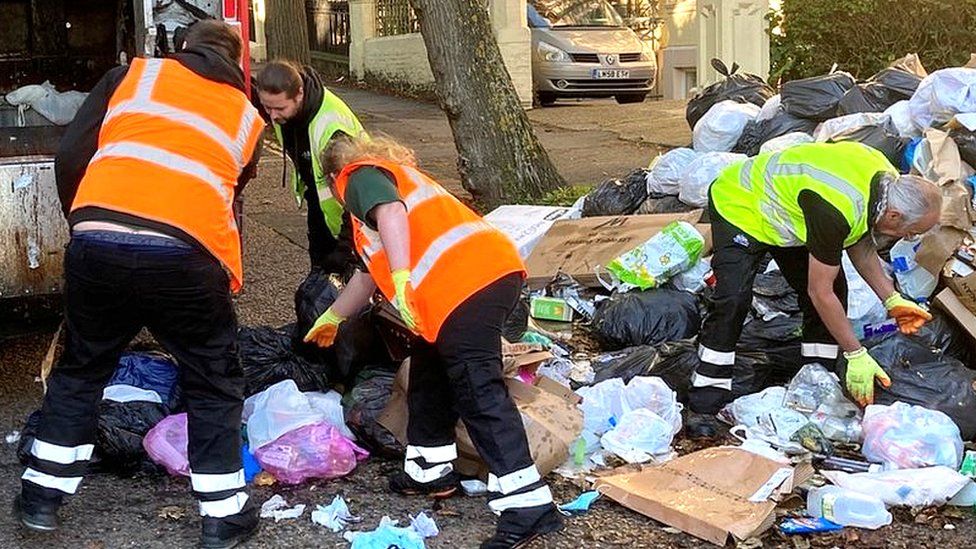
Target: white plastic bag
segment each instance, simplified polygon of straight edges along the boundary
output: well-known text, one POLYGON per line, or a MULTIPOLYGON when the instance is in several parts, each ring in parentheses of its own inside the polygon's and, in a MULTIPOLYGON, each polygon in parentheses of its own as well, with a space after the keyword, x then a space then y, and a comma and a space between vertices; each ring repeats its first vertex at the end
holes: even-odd
POLYGON ((779 386, 773 386, 756 393, 741 396, 728 405, 728 413, 735 423, 751 428, 756 427, 759 423, 759 418, 773 410, 783 407, 786 393, 786 388, 779 386))
POLYGON ((924 78, 909 101, 911 116, 915 126, 922 130, 945 123, 958 113, 976 112, 976 69, 958 67, 938 70, 924 78))
MULTIPOLYGON (((294 380, 287 379, 271 386, 245 400, 242 416, 247 425, 248 440, 251 451, 255 452, 261 447, 298 428, 322 422, 333 424, 336 419, 342 417, 341 412, 330 411, 329 396, 319 394, 310 399, 308 394, 300 392, 294 380)), ((333 426, 343 431, 349 430, 342 424, 333 426)))
POLYGON ((956 471, 944 466, 926 467, 926 468, 860 473, 853 474, 839 471, 822 471, 823 475, 834 484, 849 490, 879 498, 888 506, 941 506, 958 493, 969 482, 968 478, 956 471))
POLYGON ((652 411, 645 408, 641 408, 625 413, 616 427, 602 436, 600 442, 604 450, 615 454, 629 463, 642 463, 650 460, 658 456, 666 456, 670 451, 670 447, 673 437, 672 426, 664 419, 652 411))
POLYGON ((847 316, 859 337, 864 334, 864 326, 883 322, 887 317, 887 312, 881 300, 860 275, 852 264, 846 250, 842 255, 842 267, 846 278, 848 289, 848 295, 847 316))
POLYGON ((588 387, 581 387, 576 392, 583 399, 579 406, 584 415, 584 431, 590 432, 599 436, 613 428, 623 414, 623 403, 622 396, 625 386, 623 380, 619 378, 612 378, 588 387))
POLYGON ((677 400, 677 395, 662 378, 650 376, 639 376, 631 379, 624 388, 622 410, 623 408, 625 416, 628 412, 640 409, 650 410, 670 424, 672 428, 671 434, 675 435, 681 430, 682 424, 681 414, 682 406, 677 400))
POLYGON ((760 112, 760 108, 750 103, 741 103, 730 100, 725 100, 712 106, 701 119, 696 122, 693 133, 693 147, 696 152, 728 152, 734 148, 741 135, 746 124, 756 119, 760 112))
POLYGON ((651 165, 646 177, 647 188, 648 194, 658 194, 675 195, 679 194, 681 177, 686 173, 688 167, 700 154, 689 148, 675 148, 655 158, 651 165))
POLYGON ((760 112, 756 118, 756 122, 771 119, 781 112, 781 96, 779 93, 768 98, 761 108, 760 112))
POLYGON ((915 126, 911 113, 909 100, 902 100, 893 104, 886 109, 883 113, 889 116, 895 129, 900 137, 917 137, 921 135, 921 131, 915 126))
POLYGON ((320 412, 323 419, 338 429, 343 436, 352 440, 356 440, 355 436, 345 423, 344 415, 344 411, 341 403, 342 395, 335 391, 331 391, 324 393, 311 391, 302 393, 307 397, 311 406, 320 412))
POLYGON ((767 141, 760 146, 760 153, 775 152, 781 151, 798 144, 809 143, 814 141, 813 137, 806 133, 802 132, 791 132, 774 138, 767 141))
POLYGON ((863 423, 864 441, 861 452, 870 462, 881 463, 887 469, 907 469, 943 465, 955 470, 959 467, 963 453, 963 445, 959 429, 953 421, 944 413, 919 406, 897 402, 891 406, 871 405, 865 410, 863 423))
POLYGON ((708 202, 708 190, 711 184, 718 176, 721 171, 733 163, 748 159, 746 155, 742 154, 722 152, 713 152, 699 155, 688 167, 680 182, 679 200, 686 204, 697 207, 706 207, 708 202))
POLYGON ((854 129, 869 126, 880 126, 887 125, 892 126, 892 133, 895 133, 890 117, 887 113, 865 112, 861 112, 838 117, 824 121, 816 129, 813 136, 815 141, 820 142, 826 142, 837 136, 854 129))
POLYGON ((32 106, 37 112, 55 124, 63 126, 68 124, 72 121, 87 97, 87 93, 76 91, 69 91, 61 93, 53 91, 44 97, 34 102, 32 106))
POLYGON ((16 106, 26 105, 29 106, 35 102, 43 98, 50 93, 50 89, 42 85, 25 85, 5 95, 5 101, 11 105, 16 106))

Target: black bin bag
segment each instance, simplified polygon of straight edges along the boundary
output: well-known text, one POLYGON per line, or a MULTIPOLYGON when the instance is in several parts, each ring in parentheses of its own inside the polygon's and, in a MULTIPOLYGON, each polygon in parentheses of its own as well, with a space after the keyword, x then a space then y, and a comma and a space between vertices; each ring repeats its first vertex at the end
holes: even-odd
POLYGON ((598 305, 591 327, 594 334, 605 350, 614 350, 635 345, 654 345, 669 341, 688 338, 697 335, 701 321, 695 296, 687 292, 662 288, 643 291, 635 291, 614 295, 598 305))
POLYGON ((622 179, 609 179, 601 183, 585 197, 582 210, 582 217, 629 215, 633 214, 647 198, 646 169, 637 169, 622 179))
POLYGON ((826 75, 790 81, 783 84, 781 92, 781 105, 786 112, 797 117, 820 121, 824 121, 836 117, 838 105, 843 97, 855 84, 854 78, 846 72, 835 72, 826 75))
POLYGON ((758 75, 746 73, 737 73, 739 66, 734 62, 730 70, 720 59, 713 58, 710 65, 721 75, 723 79, 706 87, 689 100, 686 110, 686 117, 689 127, 693 129, 698 120, 704 116, 713 105, 725 100, 730 100, 742 103, 751 103, 761 107, 767 99, 775 95, 775 91, 758 75))

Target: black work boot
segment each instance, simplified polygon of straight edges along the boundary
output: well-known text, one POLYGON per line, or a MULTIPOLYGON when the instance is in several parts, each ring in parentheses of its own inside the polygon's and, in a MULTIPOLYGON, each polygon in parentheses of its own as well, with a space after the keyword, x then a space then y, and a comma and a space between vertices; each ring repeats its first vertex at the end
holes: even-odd
POLYGON ((220 518, 212 517, 202 517, 201 549, 230 549, 245 541, 258 531, 259 523, 259 510, 249 499, 241 513, 220 518))
POLYGON ((445 499, 451 497, 457 492, 459 485, 460 477, 453 471, 442 477, 427 483, 422 483, 415 480, 405 472, 401 471, 389 477, 389 486, 390 490, 401 495, 412 496, 422 495, 435 499, 445 499))
POLYGON ((515 549, 523 547, 540 536, 561 530, 563 526, 563 516, 553 504, 549 504, 541 508, 522 509, 504 511, 499 518, 497 529, 495 534, 481 544, 480 549, 515 549))
POLYGON ((58 529, 59 523, 57 515, 59 505, 50 505, 29 503, 24 500, 22 495, 18 494, 14 500, 12 513, 15 519, 28 529, 39 532, 52 532, 58 529))

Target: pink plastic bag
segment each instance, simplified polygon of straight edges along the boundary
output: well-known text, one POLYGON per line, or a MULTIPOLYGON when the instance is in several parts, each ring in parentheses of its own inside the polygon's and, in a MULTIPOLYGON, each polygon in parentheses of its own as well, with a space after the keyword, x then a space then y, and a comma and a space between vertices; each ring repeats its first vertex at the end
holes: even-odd
POLYGON ((187 413, 182 413, 168 416, 155 425, 146 435, 143 440, 143 447, 154 462, 163 466, 171 474, 175 476, 189 476, 188 449, 187 413))
POLYGON ((298 484, 309 478, 331 479, 347 475, 356 467, 357 461, 368 458, 368 452, 341 435, 337 429, 328 423, 321 422, 298 428, 259 448, 255 453, 255 457, 264 470, 269 472, 278 480, 287 484, 298 484))

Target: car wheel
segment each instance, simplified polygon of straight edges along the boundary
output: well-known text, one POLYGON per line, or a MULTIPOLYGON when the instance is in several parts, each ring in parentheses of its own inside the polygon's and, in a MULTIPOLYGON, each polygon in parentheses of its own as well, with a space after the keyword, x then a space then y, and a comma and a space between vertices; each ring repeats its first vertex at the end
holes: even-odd
POLYGON ((646 93, 637 93, 633 94, 620 94, 615 96, 615 99, 618 104, 623 104, 640 103, 644 102, 646 97, 646 93))
POLYGON ((554 104, 557 98, 555 94, 551 92, 537 92, 536 97, 537 101, 540 106, 546 107, 550 106, 554 104))

